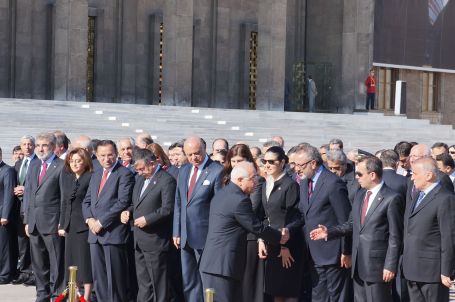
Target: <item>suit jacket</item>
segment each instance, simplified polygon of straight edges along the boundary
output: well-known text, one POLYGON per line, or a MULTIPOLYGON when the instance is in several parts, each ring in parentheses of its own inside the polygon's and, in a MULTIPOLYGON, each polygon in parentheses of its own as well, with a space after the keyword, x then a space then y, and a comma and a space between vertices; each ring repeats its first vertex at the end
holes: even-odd
POLYGON ((96 235, 89 231, 88 243, 99 243, 103 245, 114 244, 125 244, 127 241, 129 230, 128 226, 121 223, 120 219, 120 215, 123 210, 127 209, 131 202, 133 186, 134 186, 134 177, 130 170, 124 167, 117 162, 111 172, 102 190, 98 197, 98 192, 104 169, 100 169, 96 170, 91 178, 88 190, 83 202, 83 213, 84 219, 93 218, 99 220, 102 226, 102 230, 96 235))
MULTIPOLYGON (((447 190, 451 192, 454 192, 454 185, 452 181, 448 175, 438 170, 437 175, 438 180, 443 187, 447 190)), ((415 190, 414 186, 414 182, 412 180, 410 176, 407 180, 408 181, 407 186, 406 200, 411 199, 412 199, 419 194, 419 191, 415 190), (412 194, 413 192, 412 192, 414 188, 414 194, 412 194)))
POLYGON ((152 177, 142 196, 141 193, 145 180, 143 176, 137 176, 133 191, 132 205, 130 209, 133 219, 144 216, 147 224, 143 229, 134 227, 134 234, 135 244, 139 246, 142 251, 163 251, 168 250, 170 241, 172 234, 172 216, 175 199, 176 182, 174 178, 164 170, 161 169, 152 177))
POLYGON ((41 234, 56 234, 58 230, 58 224, 60 216, 61 201, 60 178, 64 164, 63 160, 55 156, 50 165, 48 165, 47 170, 40 184, 38 186, 38 180, 41 169, 41 160, 31 162, 26 176, 24 198, 25 207, 24 218, 24 224, 29 224, 28 229, 31 234, 36 227, 41 234))
POLYGON ((384 169, 382 178, 385 184, 391 189, 395 192, 399 194, 402 198, 404 201, 406 198, 406 196, 408 181, 406 177, 402 175, 397 174, 395 170, 389 169, 384 169))
POLYGON ((277 244, 279 243, 281 236, 280 232, 262 224, 253 212, 250 198, 240 190, 238 186, 230 182, 218 192, 216 194, 212 200, 210 211, 209 228, 205 248, 201 260, 200 269, 202 272, 224 276, 238 280, 242 280, 244 273, 246 259, 247 233, 250 232, 270 242, 277 244))
POLYGON ((177 167, 173 165, 172 165, 168 167, 166 171, 167 172, 177 180, 180 169, 177 167))
POLYGON ((320 224, 330 227, 345 223, 348 220, 351 209, 351 205, 348 196, 346 185, 339 177, 324 168, 323 169, 313 189, 313 193, 310 199, 308 199, 308 179, 304 180, 300 186, 300 199, 299 208, 304 220, 303 232, 314 263, 319 266, 339 264, 341 254, 350 255, 352 242, 348 239, 337 239, 329 241, 312 241, 309 236, 310 231, 316 228, 320 224))
POLYGON ((88 190, 90 181, 92 174, 91 172, 86 172, 77 179, 74 174, 63 169, 60 182, 62 195, 61 212, 59 224, 59 229, 63 229, 67 231, 69 226, 76 232, 88 231, 88 227, 83 216, 82 209, 82 204, 88 190))
POLYGON ((346 185, 348 192, 348 197, 351 204, 354 202, 354 198, 357 192, 360 188, 360 186, 358 182, 355 177, 355 170, 352 168, 344 174, 341 178, 346 184, 346 185))
POLYGON ((329 229, 329 239, 352 234, 353 241, 352 248, 352 278, 356 270, 361 280, 369 282, 379 283, 383 282, 383 269, 386 269, 397 274, 399 256, 401 255, 403 232, 403 222, 404 202, 400 195, 396 193, 384 184, 376 196, 374 200, 370 200, 371 205, 368 211, 363 226, 361 223, 361 215, 364 198, 366 193, 365 189, 360 190, 356 195, 349 221, 343 224, 329 229))
POLYGON ((15 201, 14 188, 16 185, 16 174, 14 168, 8 165, 1 161, 0 166, 0 218, 12 220, 14 213, 14 207, 15 201))
MULTIPOLYGON (((26 179, 26 177, 23 184, 20 184, 19 178, 20 168, 22 164, 23 160, 24 159, 20 160, 19 160, 15 163, 14 168, 16 172, 16 177, 17 175, 16 181, 17 185, 23 185, 25 188, 26 179)), ((18 199, 20 204, 17 206, 20 207, 20 214, 23 215, 24 215, 25 208, 25 204, 21 201, 23 201, 23 196, 18 197, 16 198, 18 199)), ((33 157, 31 161, 29 163, 29 167, 30 169, 30 163, 35 161, 39 161, 39 160, 36 155, 33 155, 33 157)), ((29 170, 26 172, 28 173, 29 170)))
POLYGON ((454 223, 455 219, 455 196, 452 191, 448 191, 440 184, 439 184, 425 196, 417 208, 414 209, 418 197, 407 200, 406 209, 404 217, 404 239, 403 262, 403 273, 406 280, 429 283, 440 283, 441 279, 440 275, 451 276, 454 259, 454 243, 453 239, 455 227, 454 223))
POLYGON ((209 158, 202 170, 191 196, 187 199, 188 185, 192 164, 186 164, 180 168, 180 172, 178 177, 174 211, 173 228, 173 237, 181 237, 181 245, 183 248, 187 242, 193 249, 203 249, 206 241, 209 220, 210 202, 217 191, 221 190, 222 184, 223 168, 218 162, 214 162, 209 158))

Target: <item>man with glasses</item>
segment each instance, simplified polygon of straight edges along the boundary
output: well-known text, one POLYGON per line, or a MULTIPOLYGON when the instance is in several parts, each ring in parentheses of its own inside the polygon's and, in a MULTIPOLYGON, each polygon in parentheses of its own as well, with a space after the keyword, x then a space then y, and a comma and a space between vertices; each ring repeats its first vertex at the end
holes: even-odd
POLYGON ((230 175, 230 182, 214 196, 211 203, 208 235, 200 267, 204 289, 215 288, 216 301, 225 302, 237 301, 241 300, 241 281, 244 275, 247 243, 247 234, 252 233, 270 242, 286 244, 289 235, 262 224, 252 210, 252 205, 249 195, 254 191, 257 184, 257 174, 253 164, 248 162, 242 162, 234 167, 230 175))
POLYGON ((327 167, 331 172, 335 174, 343 180, 346 184, 348 191, 348 195, 351 205, 354 200, 354 197, 360 187, 355 177, 354 169, 352 165, 348 165, 347 161, 348 161, 346 156, 343 151, 339 150, 330 150, 327 154, 327 167))
POLYGON ((433 144, 431 148, 431 157, 432 155, 433 159, 436 159, 437 156, 444 153, 448 153, 449 152, 449 148, 448 145, 442 142, 437 142, 433 144))
POLYGON ((303 174, 305 178, 300 185, 300 199, 299 208, 305 224, 303 229, 311 256, 311 265, 313 286, 312 291, 312 302, 343 301, 346 295, 345 281, 346 275, 343 268, 350 268, 351 242, 345 239, 337 239, 329 241, 310 241, 310 232, 321 224, 329 227, 345 223, 348 219, 351 208, 345 183, 336 175, 325 169, 318 149, 309 145, 303 145, 297 152, 295 159, 295 167, 299 174, 303 174))

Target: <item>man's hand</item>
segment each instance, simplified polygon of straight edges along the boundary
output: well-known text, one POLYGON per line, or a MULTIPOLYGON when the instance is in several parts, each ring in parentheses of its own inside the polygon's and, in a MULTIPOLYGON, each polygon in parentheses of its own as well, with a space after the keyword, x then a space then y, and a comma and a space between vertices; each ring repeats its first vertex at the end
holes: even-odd
POLYGON ((0 220, 0 224, 4 226, 8 224, 9 220, 8 222, 8 219, 2 218, 0 220))
POLYGON ((59 229, 58 231, 58 235, 62 237, 63 237, 67 234, 66 233, 64 229, 59 229))
POLYGON ((173 241, 174 245, 177 249, 180 249, 180 245, 181 239, 180 237, 173 237, 173 241))
POLYGON ((87 223, 91 232, 96 235, 97 234, 100 232, 102 228, 101 225, 98 220, 96 220, 93 218, 89 218, 87 223))
POLYGON ((28 228, 29 227, 27 223, 25 226, 25 232, 28 238, 29 237, 30 237, 29 231, 28 228))
POLYGON ((22 196, 24 193, 24 186, 16 186, 14 189, 14 195, 17 196, 22 196))
POLYGON ((341 257, 341 267, 343 268, 347 268, 347 269, 351 268, 352 264, 351 255, 346 255, 342 254, 341 257))
POLYGON ((134 226, 141 228, 145 227, 147 224, 146 220, 144 216, 137 218, 134 222, 134 226))
POLYGON ((385 269, 383 271, 383 281, 387 283, 387 282, 391 282, 395 276, 395 273, 385 269))
POLYGON ((444 276, 445 275, 441 275, 441 283, 448 288, 452 287, 451 286, 451 281, 450 277, 444 276))
POLYGON ((322 225, 318 225, 318 228, 315 229, 310 232, 310 236, 311 240, 327 240, 328 235, 328 231, 326 226, 322 225))
POLYGON ((281 231, 281 237, 280 244, 283 245, 287 243, 287 242, 290 238, 290 234, 288 229, 286 228, 282 228, 281 231))
POLYGON ((126 210, 122 212, 121 215, 121 221, 123 224, 127 224, 130 218, 130 212, 126 210))
POLYGON ((278 256, 282 258, 282 266, 287 269, 288 267, 289 269, 292 265, 292 262, 296 262, 295 261, 291 254, 289 249, 287 248, 282 247, 278 256))
POLYGON ((266 259, 267 257, 267 250, 264 241, 260 240, 258 242, 258 255, 260 259, 266 259))

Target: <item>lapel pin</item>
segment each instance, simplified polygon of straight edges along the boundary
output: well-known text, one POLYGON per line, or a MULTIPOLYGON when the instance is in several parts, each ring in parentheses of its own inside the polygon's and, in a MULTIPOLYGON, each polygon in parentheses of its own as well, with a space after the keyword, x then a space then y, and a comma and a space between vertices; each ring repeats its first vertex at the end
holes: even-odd
POLYGON ((153 184, 156 185, 156 181, 154 181, 153 184))
POLYGON ((281 187, 278 187, 278 190, 281 190, 281 187))

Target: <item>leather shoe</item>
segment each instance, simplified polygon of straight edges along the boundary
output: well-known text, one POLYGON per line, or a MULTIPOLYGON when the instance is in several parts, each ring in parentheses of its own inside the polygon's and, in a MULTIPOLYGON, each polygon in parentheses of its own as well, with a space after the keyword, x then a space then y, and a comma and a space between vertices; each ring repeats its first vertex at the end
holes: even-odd
POLYGON ((3 285, 10 284, 11 281, 7 279, 8 280, 0 280, 0 285, 3 285))
POLYGON ((18 284, 22 284, 27 280, 29 279, 29 275, 24 273, 21 273, 16 279, 12 280, 12 282, 11 283, 16 285, 18 284))
POLYGON ((34 286, 36 285, 35 278, 32 274, 23 284, 26 286, 34 286))

